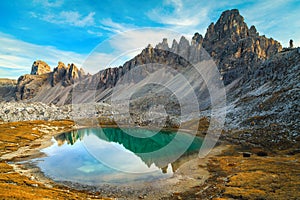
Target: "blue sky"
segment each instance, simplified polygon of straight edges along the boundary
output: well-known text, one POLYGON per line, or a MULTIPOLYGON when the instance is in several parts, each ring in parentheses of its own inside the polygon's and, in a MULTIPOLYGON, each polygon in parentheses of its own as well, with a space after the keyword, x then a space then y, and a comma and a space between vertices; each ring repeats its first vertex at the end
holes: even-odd
POLYGON ((204 35, 207 27, 212 22, 216 22, 222 12, 227 9, 238 8, 249 26, 254 24, 259 32, 280 41, 286 47, 290 38, 294 40, 295 46, 300 46, 300 13, 300 0, 270 0, 260 1, 256 0, 240 1, 236 0, 226 1, 213 0, 209 2, 200 0, 153 0, 149 1, 125 0, 80 0, 76 1, 68 0, 15 0, 13 1, 0 1, 1 16, 0 27, 0 77, 16 78, 22 74, 29 73, 34 60, 41 59, 47 62, 52 68, 56 66, 58 61, 62 61, 66 63, 74 63, 93 73, 109 65, 117 54, 126 50, 137 49, 129 54, 123 60, 132 56, 149 43, 154 45, 164 37, 172 40, 171 30, 190 38, 195 31, 204 35), (94 51, 96 46, 105 42, 110 44, 108 46, 104 45, 98 49, 97 60, 93 60, 99 66, 96 70, 84 65, 86 58, 94 51), (110 38, 118 34, 123 36, 111 42, 110 38), (151 27, 170 30, 165 32, 158 29, 151 29, 151 27), (130 30, 138 30, 131 33, 130 30), (143 30, 144 26, 149 28, 143 30))

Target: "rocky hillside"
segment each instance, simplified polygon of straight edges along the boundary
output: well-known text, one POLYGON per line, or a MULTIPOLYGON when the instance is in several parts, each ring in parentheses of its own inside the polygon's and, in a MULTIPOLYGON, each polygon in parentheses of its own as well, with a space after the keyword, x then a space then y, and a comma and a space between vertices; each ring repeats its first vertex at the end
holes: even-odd
POLYGON ((299 146, 300 136, 300 123, 299 119, 300 109, 299 105, 300 101, 299 97, 300 87, 300 48, 278 53, 264 62, 256 71, 248 72, 244 78, 239 81, 236 85, 227 92, 227 107, 226 126, 227 130, 240 130, 235 133, 234 140, 231 131, 229 136, 234 142, 250 142, 259 145, 263 145, 267 148, 271 146, 282 149, 299 146))

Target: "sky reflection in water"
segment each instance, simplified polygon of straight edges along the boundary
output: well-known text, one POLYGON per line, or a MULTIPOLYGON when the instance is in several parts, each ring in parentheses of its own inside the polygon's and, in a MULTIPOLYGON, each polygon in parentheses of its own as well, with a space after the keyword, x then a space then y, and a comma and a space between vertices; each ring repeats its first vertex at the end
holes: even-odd
POLYGON ((197 153, 203 141, 199 137, 194 138, 190 135, 184 133, 176 134, 176 132, 160 132, 154 135, 153 131, 139 128, 129 128, 124 131, 118 128, 88 128, 61 134, 53 138, 54 145, 42 150, 47 156, 46 157, 33 160, 44 173, 56 181, 68 181, 77 182, 82 184, 97 185, 108 183, 122 184, 122 183, 142 181, 149 181, 160 178, 166 178, 172 176, 173 172, 182 164, 182 160, 187 154, 197 153), (188 144, 190 146, 182 156, 182 150, 186 149, 188 144), (141 134, 141 138, 133 136, 141 134), (150 137, 143 137, 147 135, 153 135, 150 137), (182 157, 177 160, 180 155, 182 157), (170 146, 164 149, 168 145, 170 146))

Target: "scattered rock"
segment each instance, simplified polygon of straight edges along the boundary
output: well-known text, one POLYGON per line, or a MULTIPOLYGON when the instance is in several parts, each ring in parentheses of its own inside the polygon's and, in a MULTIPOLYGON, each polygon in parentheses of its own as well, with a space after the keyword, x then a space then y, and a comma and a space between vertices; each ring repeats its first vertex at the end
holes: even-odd
MULTIPOLYGON (((49 105, 41 103, 31 103, 9 102, 0 102, 0 115, 2 120, 6 122, 20 121, 41 120, 51 120, 72 119, 98 117, 104 117, 106 118, 112 115, 111 108, 108 104, 99 103, 94 105, 90 108, 88 108, 92 105, 80 104, 81 109, 76 109, 76 111, 72 111, 75 105, 67 105, 61 106, 49 105), (101 111, 96 116, 93 111, 96 111, 91 108, 101 111)), ((48 131, 47 129, 43 131, 48 131)), ((10 127, 13 129, 14 127, 10 127)))
POLYGON ((251 155, 251 153, 249 152, 243 152, 243 157, 250 157, 251 155))
POLYGON ((257 154, 257 156, 263 156, 261 157, 268 156, 268 153, 264 151, 259 151, 255 154, 257 154))

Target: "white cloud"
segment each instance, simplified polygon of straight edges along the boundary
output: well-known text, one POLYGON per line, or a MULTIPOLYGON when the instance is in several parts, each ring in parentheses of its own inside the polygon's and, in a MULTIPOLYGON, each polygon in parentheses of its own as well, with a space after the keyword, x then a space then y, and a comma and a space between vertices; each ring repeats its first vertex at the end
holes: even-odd
POLYGON ((87 34, 88 33, 92 35, 96 35, 95 36, 99 37, 103 36, 103 33, 99 31, 96 32, 91 30, 87 30, 87 34))
POLYGON ((114 22, 111 18, 107 18, 100 20, 101 25, 96 26, 101 29, 109 31, 115 33, 121 33, 128 30, 136 28, 134 25, 130 24, 118 23, 114 22))
POLYGON ((91 12, 86 16, 82 16, 79 12, 75 11, 63 11, 58 14, 50 14, 43 16, 41 16, 41 19, 48 22, 56 24, 65 24, 79 27, 83 27, 92 26, 96 23, 94 23, 94 18, 95 12, 91 12))
POLYGON ((33 44, 19 40, 9 35, 0 32, 0 41, 1 45, 0 52, 0 67, 6 68, 5 73, 2 69, 1 73, 1 77, 5 77, 16 78, 24 73, 30 73, 32 63, 36 60, 40 59, 46 62, 53 68, 57 66, 57 62, 61 61, 65 63, 73 63, 80 67, 82 63, 86 56, 74 52, 68 51, 63 51, 51 46, 45 46, 33 44))
POLYGON ((147 15, 151 20, 164 24, 177 27, 178 28, 177 26, 182 27, 186 27, 190 26, 194 27, 207 20, 208 18, 208 10, 207 6, 203 6, 197 1, 199 3, 193 2, 184 2, 184 3, 180 0, 165 0, 162 7, 158 7, 149 11, 147 15))
MULTIPOLYGON (((114 59, 115 58, 113 54, 102 53, 98 52, 94 51, 96 52, 92 52, 83 62, 84 70, 90 72, 88 73, 94 74, 108 67, 109 65, 114 59)), ((116 66, 118 66, 117 64, 116 66)))
POLYGON ((45 7, 49 7, 54 8, 62 6, 62 4, 65 2, 62 0, 50 0, 52 1, 46 0, 35 0, 32 2, 38 5, 41 5, 45 7))
POLYGON ((112 46, 122 52, 130 51, 136 49, 141 49, 145 48, 149 43, 153 46, 154 46, 160 42, 162 42, 163 37, 168 39, 169 46, 171 45, 173 39, 179 39, 181 35, 182 34, 171 30, 158 28, 142 28, 140 29, 135 29, 127 31, 124 32, 114 36, 109 41, 112 46))

